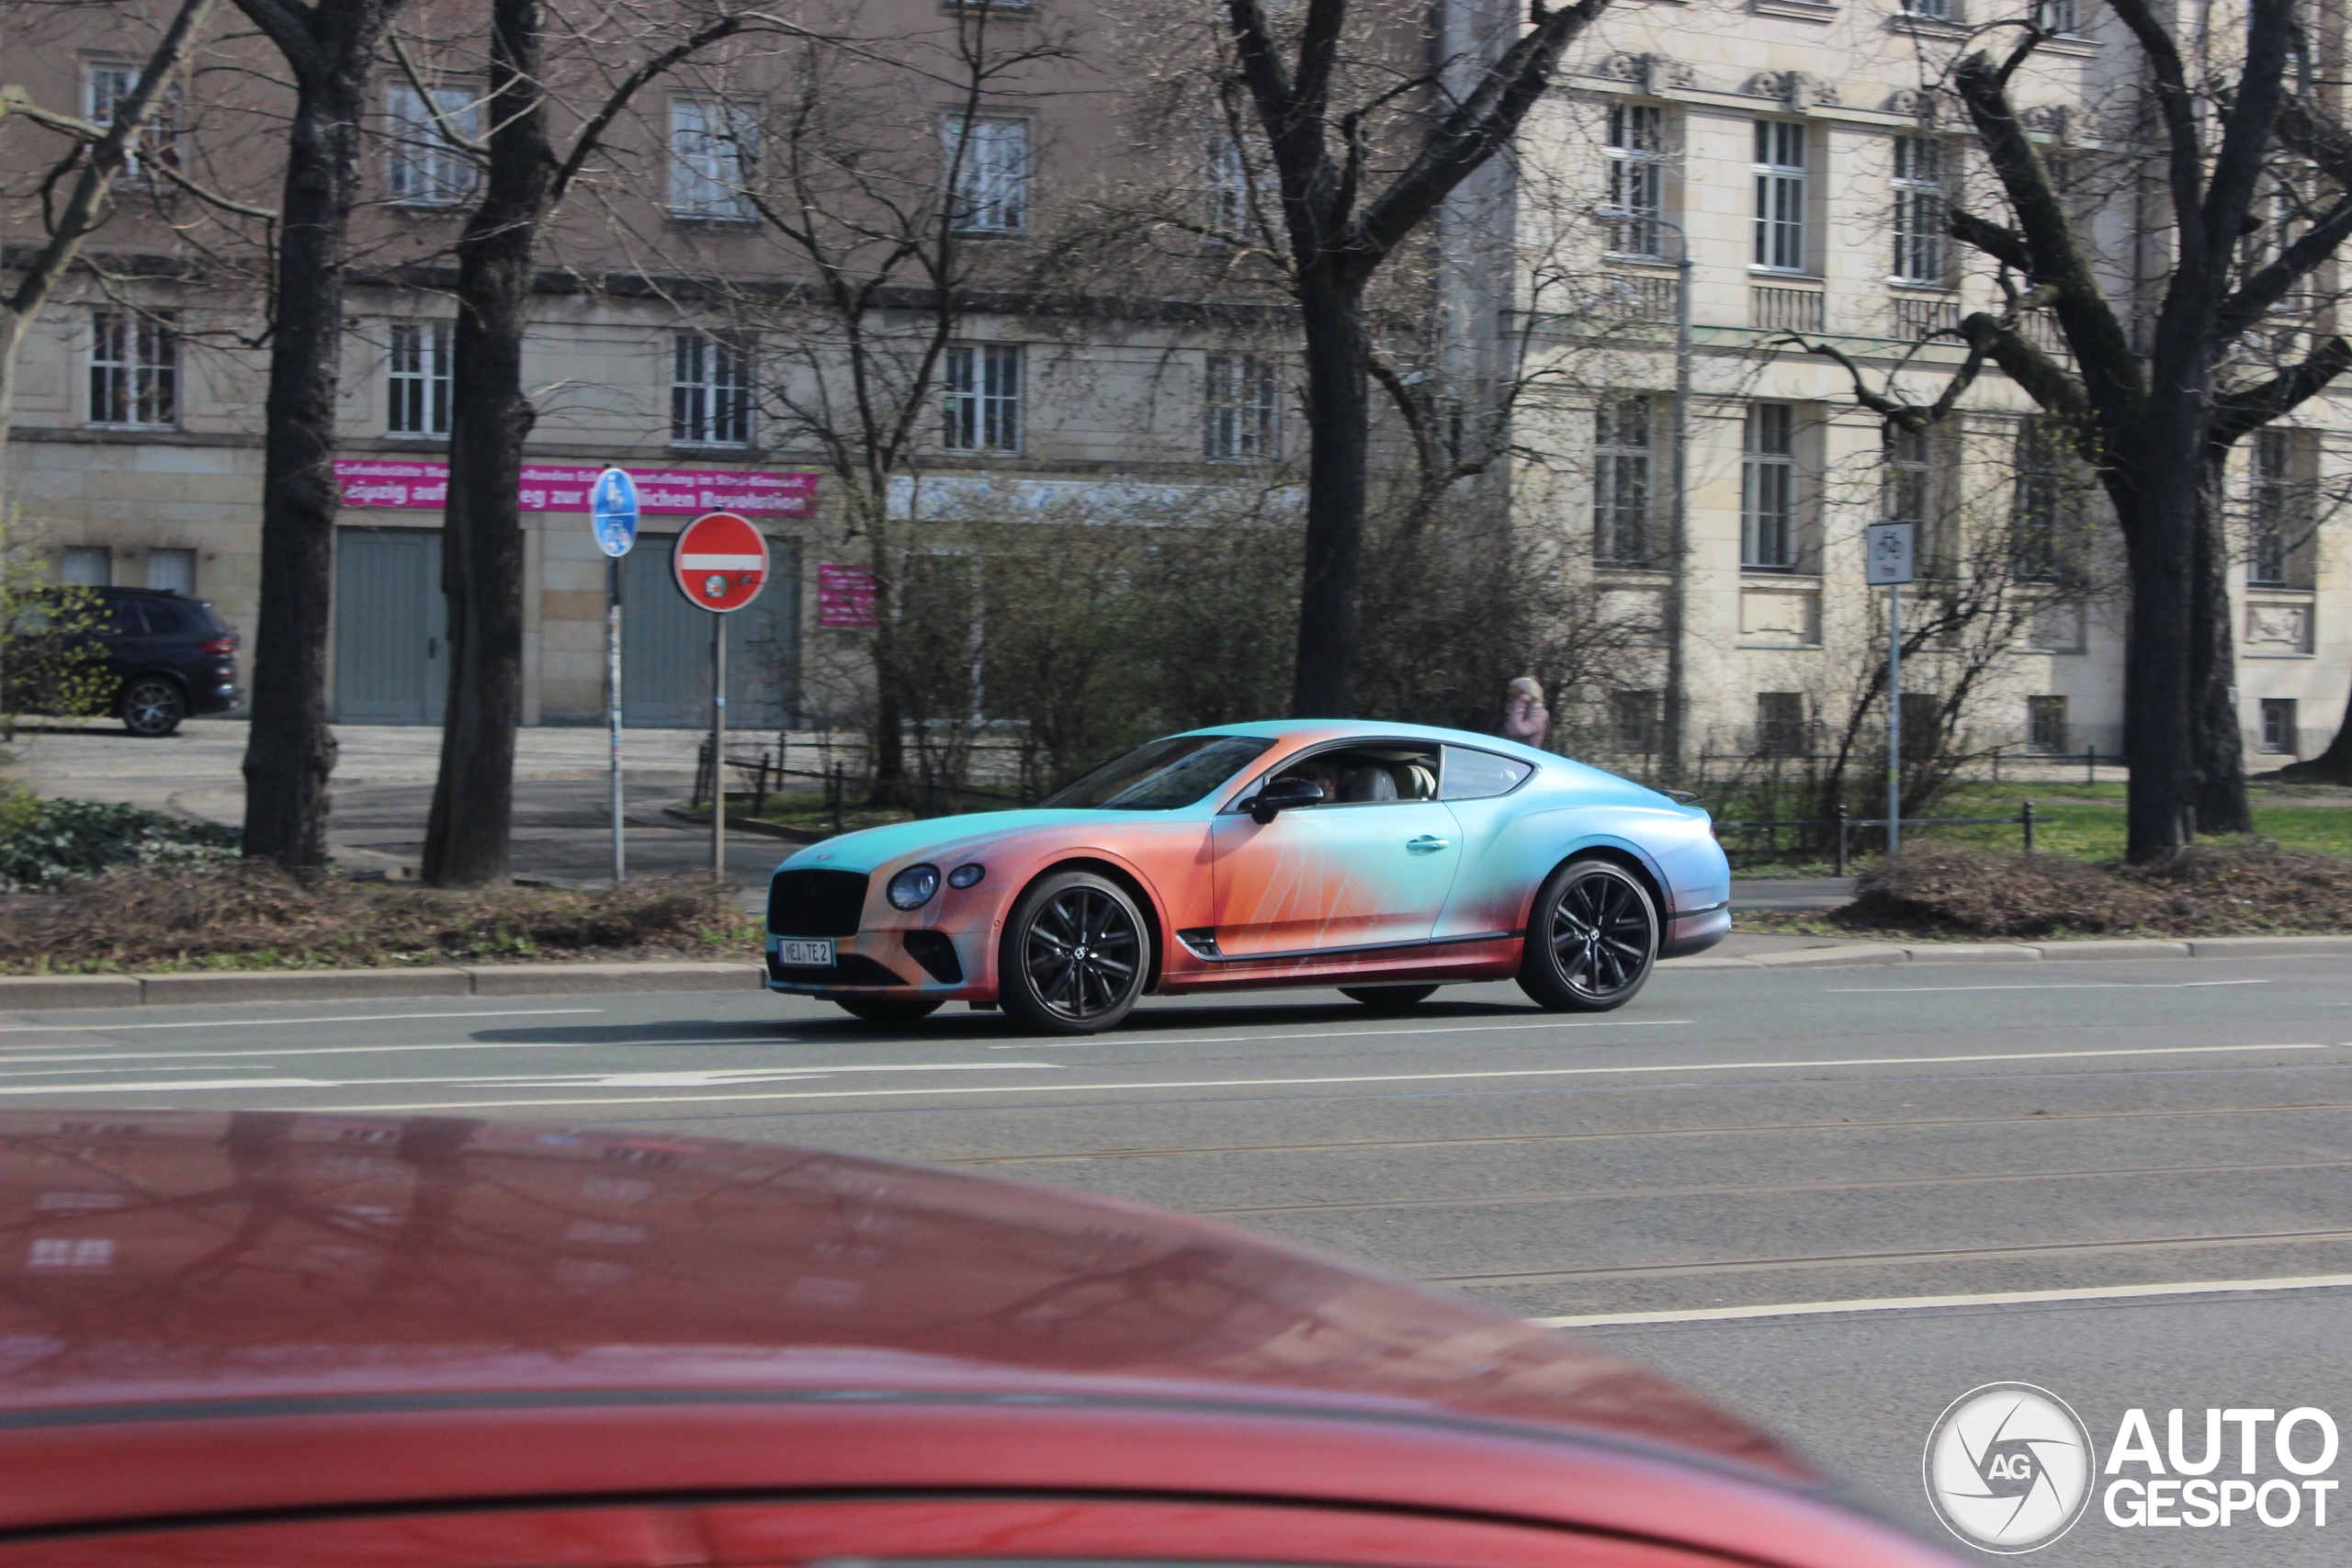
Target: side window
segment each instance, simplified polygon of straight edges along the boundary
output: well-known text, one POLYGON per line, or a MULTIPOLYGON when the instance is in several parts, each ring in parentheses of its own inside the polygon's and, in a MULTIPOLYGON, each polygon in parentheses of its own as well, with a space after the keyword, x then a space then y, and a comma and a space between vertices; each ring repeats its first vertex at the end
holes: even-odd
POLYGON ((182 617, 174 606, 149 600, 141 605, 148 635, 170 635, 186 631, 182 617))
POLYGON ((1277 768, 1269 778, 1304 777, 1318 784, 1327 805, 1365 805, 1436 799, 1440 761, 1437 748, 1405 745, 1374 745, 1321 751, 1277 768))
POLYGON ((1480 750, 1447 746, 1444 750, 1444 771, 1441 798, 1447 800, 1481 798, 1502 795, 1520 785, 1533 771, 1532 765, 1480 750))
POLYGON ((135 600, 109 598, 105 604, 106 620, 105 636, 143 636, 146 628, 143 623, 140 604, 135 600))

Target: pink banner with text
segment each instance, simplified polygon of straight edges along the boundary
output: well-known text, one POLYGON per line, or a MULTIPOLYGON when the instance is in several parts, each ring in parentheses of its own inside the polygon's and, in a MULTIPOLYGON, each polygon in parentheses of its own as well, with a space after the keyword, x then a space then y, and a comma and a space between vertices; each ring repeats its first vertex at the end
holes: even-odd
MULTIPOLYGON (((644 514, 696 515, 712 511, 728 511, 752 517, 804 517, 813 515, 818 476, 812 473, 739 472, 703 470, 631 469, 644 514)), ((334 466, 345 507, 440 510, 447 503, 448 470, 445 461, 401 459, 338 459, 334 466)), ((601 469, 593 467, 527 465, 521 470, 520 508, 529 512, 588 512, 590 490, 601 469)))
POLYGON ((876 592, 874 578, 869 570, 844 565, 823 562, 818 566, 819 617, 820 626, 851 628, 870 627, 876 625, 876 592))

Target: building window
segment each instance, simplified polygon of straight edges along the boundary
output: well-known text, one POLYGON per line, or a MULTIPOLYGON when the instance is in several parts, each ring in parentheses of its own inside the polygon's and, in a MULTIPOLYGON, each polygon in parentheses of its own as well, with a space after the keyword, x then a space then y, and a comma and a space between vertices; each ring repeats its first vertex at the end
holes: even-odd
POLYGON ((1250 175, 1242 145, 1230 135, 1217 134, 1208 140, 1205 163, 1206 227, 1211 234, 1225 238, 1242 238, 1250 231, 1250 175))
POLYGON ((197 551, 186 548, 158 548, 149 551, 146 561, 146 586, 151 589, 174 592, 185 597, 194 597, 197 551))
POLYGON ((1665 176, 1663 109, 1654 106, 1613 105, 1610 108, 1605 149, 1608 208, 1627 217, 1607 226, 1608 248, 1615 254, 1654 260, 1663 256, 1664 180, 1665 176))
POLYGON ((752 355, 748 346, 695 333, 681 333, 674 337, 671 439, 674 445, 738 447, 748 446, 751 440, 752 355))
POLYGON ((107 547, 67 547, 62 553, 60 580, 64 585, 85 587, 103 587, 110 585, 112 581, 111 552, 107 547))
POLYGON ((385 178, 387 193, 394 203, 417 206, 448 206, 464 201, 474 190, 478 172, 470 157, 446 136, 433 110, 460 137, 472 141, 480 137, 481 108, 469 88, 435 87, 431 106, 413 87, 395 86, 389 91, 387 103, 388 136, 385 178))
POLYGON ((1020 450, 1022 351, 1019 345, 982 344, 953 344, 944 355, 944 446, 953 451, 1012 453, 1020 450))
POLYGON ((1652 399, 1639 394, 1604 399, 1597 405, 1595 427, 1594 522, 1595 556, 1600 562, 1646 567, 1651 561, 1651 468, 1654 413, 1652 399))
POLYGON ((2296 431, 2267 429, 2257 432, 2251 455, 2248 582, 2259 586, 2297 586, 2300 549, 2307 526, 2302 509, 2303 494, 2296 474, 2296 431))
MULTIPOLYGON (((147 124, 129 146, 121 175, 135 182, 149 175, 151 163, 177 166, 177 150, 179 90, 175 85, 166 89, 164 99, 152 109, 147 124)), ((142 73, 134 65, 92 62, 85 66, 84 86, 85 119, 103 131, 108 129, 124 102, 135 94, 142 73)))
POLYGON ((1932 20, 1946 21, 1954 19, 1955 0, 1900 0, 1900 9, 1905 16, 1932 20))
POLYGON ((1785 403, 1751 404, 1747 422, 1746 450, 1743 466, 1743 567, 1759 570, 1791 570, 1797 564, 1796 475, 1794 449, 1795 407, 1785 403))
POLYGON ((1758 755, 1773 757, 1792 757, 1804 755, 1807 750, 1804 697, 1803 693, 1757 693, 1756 697, 1757 720, 1754 749, 1758 755))
POLYGON ((2030 581, 2064 583, 2075 581, 2083 573, 2078 555, 2082 531, 2078 525, 2081 496, 2072 468, 2063 430, 2054 421, 2035 417, 2022 423, 2016 448, 2016 476, 2012 522, 2013 560, 2018 578, 2030 581))
POLYGON ((756 130, 752 111, 745 106, 709 100, 680 99, 672 103, 670 204, 673 217, 710 221, 744 221, 754 216, 747 193, 747 166, 756 130))
POLYGON ((2038 0, 2032 10, 2036 25, 2049 33, 2062 37, 2076 37, 2081 31, 2080 0, 2038 0))
POLYGON ((2266 753, 2294 755, 2298 753, 2297 704, 2295 699, 2265 698, 2260 701, 2261 728, 2260 750, 2266 753))
POLYGON ((1240 355, 1209 355, 1205 365, 1205 457, 1211 461, 1263 461, 1279 457, 1279 384, 1275 362, 1260 356, 1240 355))
POLYGON ((177 421, 178 344, 172 313, 101 310, 93 313, 93 340, 90 362, 90 422, 95 424, 136 428, 169 428, 177 421))
POLYGON ((395 323, 390 327, 388 363, 388 433, 396 435, 439 437, 448 435, 450 425, 450 326, 447 323, 395 323))
POLYGON ((1663 724, 1662 694, 1653 691, 1621 690, 1611 693, 1611 743, 1613 750, 1620 755, 1654 755, 1663 749, 1663 724))
POLYGON ((1754 124, 1755 163, 1755 217, 1754 264, 1760 268, 1802 273, 1806 267, 1806 128, 1801 123, 1759 119, 1754 124))
POLYGON ((951 197, 955 227, 964 232, 1016 233, 1025 229, 1028 203, 1030 125, 1025 120, 1014 118, 967 118, 951 116, 944 128, 945 150, 952 174, 951 197))
POLYGON ((1906 282, 1939 285, 1946 282, 1944 165, 1945 148, 1941 142, 1926 136, 1895 137, 1893 145, 1894 224, 1894 278, 1906 282))
POLYGON ((2027 750, 2041 754, 2062 754, 2067 750, 2067 699, 2062 695, 2039 695, 2027 697, 2027 750))
POLYGON ((2086 604, 2079 599, 2056 599, 2044 602, 2033 609, 2024 625, 2026 645, 2033 652, 2055 654, 2080 654, 2087 651, 2087 615, 2086 604))

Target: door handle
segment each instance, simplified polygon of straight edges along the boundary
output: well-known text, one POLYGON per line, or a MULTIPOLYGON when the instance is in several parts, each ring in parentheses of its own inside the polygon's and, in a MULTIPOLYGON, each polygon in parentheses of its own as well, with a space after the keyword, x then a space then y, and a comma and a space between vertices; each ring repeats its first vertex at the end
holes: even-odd
POLYGON ((1423 835, 1408 841, 1406 846, 1408 852, 1419 854, 1435 852, 1449 848, 1450 840, 1430 835, 1423 835))

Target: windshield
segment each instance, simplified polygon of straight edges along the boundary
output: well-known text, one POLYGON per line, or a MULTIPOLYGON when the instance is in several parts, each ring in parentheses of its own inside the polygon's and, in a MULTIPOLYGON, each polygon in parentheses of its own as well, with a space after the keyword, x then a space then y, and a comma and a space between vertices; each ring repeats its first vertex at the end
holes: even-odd
POLYGON ((1151 742, 1100 766, 1040 802, 1041 807, 1149 810, 1173 810, 1199 801, 1272 745, 1271 739, 1209 735, 1176 737, 1151 742))

